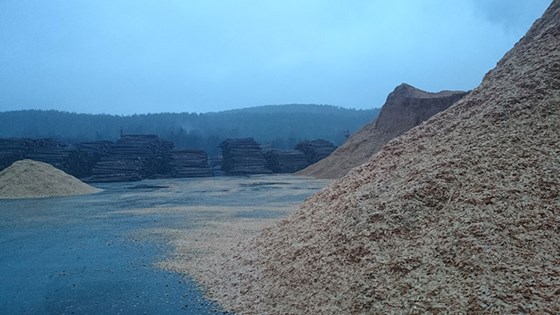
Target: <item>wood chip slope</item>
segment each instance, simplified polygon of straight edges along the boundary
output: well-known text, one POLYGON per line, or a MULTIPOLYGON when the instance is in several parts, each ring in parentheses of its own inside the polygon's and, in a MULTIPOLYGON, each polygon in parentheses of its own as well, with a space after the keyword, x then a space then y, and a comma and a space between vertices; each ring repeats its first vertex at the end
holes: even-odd
POLYGON ((209 290, 209 294, 227 308, 242 314, 357 314, 416 313, 560 313, 560 1, 555 0, 544 15, 484 79, 479 87, 455 105, 388 144, 368 162, 309 199, 285 220, 228 254, 223 254, 207 264, 207 271, 194 274, 209 290))
POLYGON ((458 91, 442 91, 434 93, 424 91, 404 83, 395 88, 388 96, 386 101, 382 108, 378 118, 369 123, 351 136, 346 142, 325 158, 296 173, 298 175, 311 176, 326 179, 337 179, 345 175, 353 168, 366 162, 388 142, 423 122, 435 114, 446 109, 466 95, 468 92, 458 91))

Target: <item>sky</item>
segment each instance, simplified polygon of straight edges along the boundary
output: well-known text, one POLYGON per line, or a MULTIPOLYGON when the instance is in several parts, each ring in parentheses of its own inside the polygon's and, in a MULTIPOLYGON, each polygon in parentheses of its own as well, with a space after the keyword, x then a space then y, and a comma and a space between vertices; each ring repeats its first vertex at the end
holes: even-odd
POLYGON ((0 111, 24 109, 51 109, 83 113, 125 114, 167 112, 206 112, 273 104, 326 104, 359 109, 382 107, 388 93, 403 82, 428 91, 474 89, 483 77, 545 11, 552 0, 267 0, 0 0, 0 111))

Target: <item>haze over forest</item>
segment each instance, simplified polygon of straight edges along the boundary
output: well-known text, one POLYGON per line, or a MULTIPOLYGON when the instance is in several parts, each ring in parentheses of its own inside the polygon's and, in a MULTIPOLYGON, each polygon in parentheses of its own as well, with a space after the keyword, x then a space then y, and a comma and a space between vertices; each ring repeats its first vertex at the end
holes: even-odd
POLYGON ((2 0, 0 8, 0 111, 28 109, 57 110, 84 113, 124 114, 166 112, 205 112, 272 104, 329 104, 352 108, 372 108, 381 106, 387 94, 398 84, 405 82, 428 91, 473 89, 480 82, 484 74, 523 34, 548 5, 551 0, 488 0, 358 1, 346 2, 317 0, 303 1, 164 1, 109 0, 91 1, 34 1, 2 0))
POLYGON ((53 138, 71 143, 100 140, 117 140, 121 132, 125 134, 156 134, 164 139, 173 141, 177 148, 202 148, 212 156, 220 155, 219 143, 227 138, 254 137, 258 142, 280 149, 292 149, 299 142, 304 140, 325 139, 339 146, 345 139, 345 134, 354 132, 363 125, 377 117, 379 109, 367 110, 359 110, 323 105, 293 105, 264 106, 203 114, 191 113, 167 113, 124 116, 80 114, 67 112, 30 110, 0 112, 0 137, 53 138))

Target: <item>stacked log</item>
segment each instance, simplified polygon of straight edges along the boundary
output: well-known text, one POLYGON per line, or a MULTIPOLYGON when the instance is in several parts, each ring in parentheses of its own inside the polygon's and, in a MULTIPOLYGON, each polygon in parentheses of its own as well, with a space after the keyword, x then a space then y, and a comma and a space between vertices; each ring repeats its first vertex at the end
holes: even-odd
POLYGON ((70 154, 75 150, 67 144, 51 139, 37 139, 15 138, 11 138, 9 139, 0 139, 0 170, 7 167, 17 160, 26 159, 30 159, 50 164, 64 171, 73 175, 69 165, 70 154))
POLYGON ((68 166, 68 161, 70 158, 70 154, 73 150, 68 145, 51 139, 38 139, 40 140, 35 140, 34 144, 35 144, 31 151, 27 154, 26 158, 36 161, 47 163, 68 173, 72 173, 68 166))
MULTIPOLYGON (((0 171, 19 159, 30 159, 48 163, 76 177, 92 182, 105 182, 134 181, 159 175, 178 177, 200 177, 220 174, 220 170, 215 170, 209 161, 207 153, 201 150, 180 150, 172 151, 174 143, 160 139, 157 135, 124 135, 115 143, 107 141, 86 142, 70 145, 51 139, 0 139, 0 171)), ((211 162, 221 164, 221 171, 227 175, 240 175, 282 173, 293 173, 329 155, 334 149, 334 145, 324 140, 305 141, 297 145, 295 150, 268 150, 265 156, 261 147, 253 138, 243 138, 241 139, 228 139, 219 144, 222 151, 222 158, 211 162)))
POLYGON ((75 145, 76 148, 81 151, 93 154, 100 156, 108 155, 112 145, 113 145, 113 142, 106 140, 99 140, 101 141, 86 142, 82 142, 75 145))
POLYGON ((134 181, 148 178, 157 174, 165 174, 169 173, 169 163, 171 159, 171 151, 173 147, 173 143, 161 139, 156 135, 124 135, 115 144, 111 145, 108 155, 101 158, 95 165, 92 171, 93 176, 88 180, 92 182, 103 182, 134 181))
POLYGON ((309 164, 310 165, 315 163, 325 158, 331 154, 336 148, 331 142, 324 140, 310 140, 304 141, 296 145, 295 149, 303 152, 305 155, 309 164))
POLYGON ((92 171, 93 176, 87 182, 110 182, 133 181, 143 180, 141 175, 143 166, 140 158, 127 158, 125 159, 108 156, 103 158, 98 162, 96 164, 92 171))
POLYGON ((222 162, 222 170, 228 175, 239 175, 262 174, 269 174, 273 172, 267 168, 267 163, 264 157, 261 149, 258 143, 252 138, 243 138, 239 139, 225 139, 220 145, 222 152, 223 159, 222 162))
POLYGON ((5 153, 13 153, 23 155, 27 154, 31 149, 35 140, 22 138, 2 138, 0 141, 0 152, 5 153))
POLYGON ((74 176, 92 182, 110 182, 139 180, 157 175, 164 175, 178 177, 191 177, 212 176, 212 170, 209 165, 207 155, 204 151, 196 150, 184 150, 171 152, 174 143, 160 139, 157 135, 125 135, 115 143, 107 141, 84 142, 70 145, 51 139, 24 139, 18 138, 0 139, 0 171, 9 166, 14 162, 25 158, 48 163, 74 176))
POLYGON ((269 150, 264 153, 268 168, 272 170, 272 172, 277 173, 293 173, 305 168, 309 165, 306 155, 302 151, 296 150, 269 150))
POLYGON ((100 160, 103 157, 108 155, 113 142, 104 140, 100 141, 78 143, 73 146, 75 149, 70 154, 68 161, 68 167, 72 175, 79 178, 83 178, 92 176, 92 171, 95 166, 100 160))
POLYGON ((171 171, 171 175, 178 178, 191 177, 205 177, 212 176, 213 174, 208 161, 208 154, 202 150, 196 150, 187 149, 183 150, 173 150, 171 153, 171 160, 170 165, 171 171))
POLYGON ((0 139, 0 171, 9 166, 14 162, 25 158, 27 154, 30 150, 30 143, 31 139, 21 139, 11 138, 9 139, 0 139))
POLYGON ((15 162, 22 159, 21 156, 16 153, 8 152, 0 152, 0 171, 8 167, 15 162))

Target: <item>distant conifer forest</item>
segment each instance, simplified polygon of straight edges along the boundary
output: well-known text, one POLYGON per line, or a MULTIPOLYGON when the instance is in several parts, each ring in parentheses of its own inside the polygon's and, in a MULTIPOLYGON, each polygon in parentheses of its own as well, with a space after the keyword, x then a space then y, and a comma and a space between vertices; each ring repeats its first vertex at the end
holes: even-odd
POLYGON ((0 137, 51 138, 71 143, 100 140, 117 140, 121 134, 157 134, 162 138, 174 142, 177 148, 201 148, 213 156, 220 154, 219 143, 228 138, 253 137, 260 143, 279 149, 291 149, 299 142, 304 140, 323 139, 330 141, 338 146, 343 143, 347 135, 354 132, 377 117, 380 109, 358 110, 326 105, 312 105, 292 104, 290 105, 271 105, 218 112, 200 113, 173 113, 139 114, 124 116, 101 114, 83 114, 49 110, 25 110, 0 112, 0 137))

